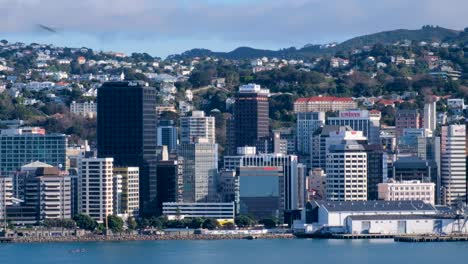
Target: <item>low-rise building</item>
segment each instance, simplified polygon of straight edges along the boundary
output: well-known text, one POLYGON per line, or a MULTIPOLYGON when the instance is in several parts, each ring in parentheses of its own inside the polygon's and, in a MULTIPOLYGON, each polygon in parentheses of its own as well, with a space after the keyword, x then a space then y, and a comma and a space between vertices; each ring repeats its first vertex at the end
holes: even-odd
POLYGON ((90 118, 96 117, 97 109, 97 105, 94 101, 79 103, 73 101, 70 106, 70 111, 71 113, 79 115, 90 118))
POLYGON ((399 182, 392 180, 387 181, 389 182, 378 184, 378 197, 380 200, 391 201, 402 201, 421 200, 427 203, 434 205, 435 203, 435 183, 430 182, 412 181, 407 181, 399 182))
POLYGON ((208 218, 215 219, 219 221, 233 221, 235 214, 235 206, 234 202, 228 203, 185 203, 169 202, 167 203, 163 203, 163 214, 170 220, 176 219, 195 218, 208 218))

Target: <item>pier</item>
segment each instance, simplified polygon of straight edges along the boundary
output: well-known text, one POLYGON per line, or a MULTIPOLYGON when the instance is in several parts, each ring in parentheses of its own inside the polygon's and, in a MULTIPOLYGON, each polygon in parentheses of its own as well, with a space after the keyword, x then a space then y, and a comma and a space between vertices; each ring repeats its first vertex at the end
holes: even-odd
POLYGON ((0 243, 9 243, 13 242, 13 239, 12 238, 4 237, 0 237, 0 243))
POLYGON ((390 239, 395 237, 394 235, 386 234, 332 234, 330 237, 330 238, 335 239, 390 239))
POLYGON ((457 242, 468 241, 468 236, 461 236, 463 235, 457 236, 432 236, 428 235, 426 236, 395 236, 394 239, 395 242, 457 242))

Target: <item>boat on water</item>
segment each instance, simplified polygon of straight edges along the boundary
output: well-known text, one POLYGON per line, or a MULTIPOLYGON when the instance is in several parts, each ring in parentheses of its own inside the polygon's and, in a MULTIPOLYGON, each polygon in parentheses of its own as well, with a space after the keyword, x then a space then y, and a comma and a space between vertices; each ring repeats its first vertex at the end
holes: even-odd
POLYGON ((77 249, 69 250, 69 253, 82 253, 86 252, 86 250, 82 248, 81 249, 77 249))

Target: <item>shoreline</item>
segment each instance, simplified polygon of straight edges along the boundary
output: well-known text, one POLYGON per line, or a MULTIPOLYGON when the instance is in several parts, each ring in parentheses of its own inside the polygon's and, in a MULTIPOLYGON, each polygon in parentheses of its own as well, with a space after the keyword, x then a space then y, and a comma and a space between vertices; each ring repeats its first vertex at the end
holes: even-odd
POLYGON ((294 235, 290 234, 263 234, 251 236, 245 235, 219 235, 197 234, 186 234, 182 235, 110 235, 112 236, 98 235, 77 237, 75 236, 53 237, 16 237, 11 239, 11 243, 58 243, 87 242, 114 242, 137 241, 160 241, 183 240, 229 240, 252 239, 295 239, 294 235))

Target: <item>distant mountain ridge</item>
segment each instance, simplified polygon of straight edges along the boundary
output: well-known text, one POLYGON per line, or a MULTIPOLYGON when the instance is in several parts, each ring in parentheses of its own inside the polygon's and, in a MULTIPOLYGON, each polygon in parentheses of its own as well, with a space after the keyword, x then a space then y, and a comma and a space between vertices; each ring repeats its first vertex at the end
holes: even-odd
MULTIPOLYGON (((171 55, 171 57, 204 57, 209 56, 230 59, 249 59, 263 57, 292 58, 308 58, 323 55, 330 55, 340 51, 349 51, 367 45, 371 46, 378 43, 389 44, 404 40, 417 41, 425 41, 429 42, 436 41, 440 42, 443 41, 456 40, 467 32, 449 29, 436 26, 424 26, 420 29, 413 30, 401 29, 376 33, 357 37, 347 40, 332 47, 323 48, 321 45, 316 45, 308 44, 299 49, 293 47, 279 50, 271 50, 257 49, 249 47, 241 47, 229 52, 216 52, 206 49, 193 49, 178 55, 171 55)), ((466 35, 462 39, 466 42, 466 35)))

